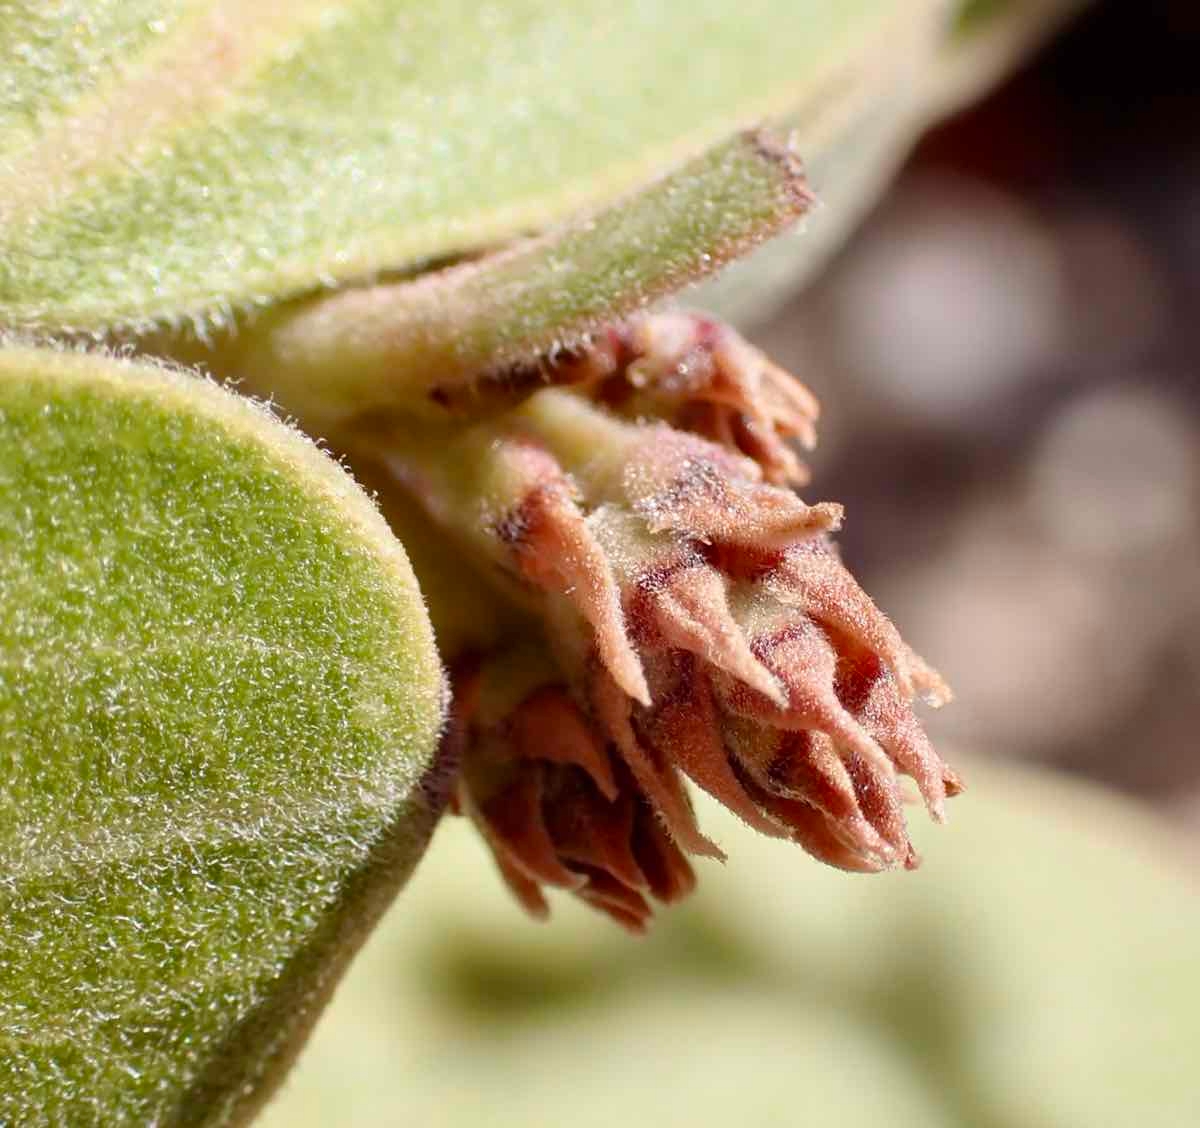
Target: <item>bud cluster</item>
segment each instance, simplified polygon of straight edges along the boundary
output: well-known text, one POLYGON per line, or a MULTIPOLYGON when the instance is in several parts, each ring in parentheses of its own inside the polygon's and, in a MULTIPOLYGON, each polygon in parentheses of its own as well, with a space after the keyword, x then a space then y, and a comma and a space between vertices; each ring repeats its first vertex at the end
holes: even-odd
POLYGON ((706 318, 670 312, 619 325, 555 361, 553 384, 505 415, 472 428, 394 447, 388 466, 445 533, 467 548, 497 592, 536 617, 541 653, 533 663, 503 650, 454 660, 455 700, 450 736, 462 761, 456 806, 480 825, 508 882, 526 908, 545 913, 544 885, 568 889, 636 932, 646 927, 651 897, 670 903, 695 883, 687 856, 723 856, 697 824, 684 779, 690 779, 762 833, 792 840, 828 864, 864 873, 918 864, 906 827, 899 775, 910 776, 935 820, 961 784, 933 751, 912 709, 918 695, 936 705, 950 696, 941 680, 907 645, 843 567, 830 537, 842 520, 839 505, 804 503, 791 487, 807 476, 790 443, 813 444, 817 406, 811 394, 726 327, 706 318))

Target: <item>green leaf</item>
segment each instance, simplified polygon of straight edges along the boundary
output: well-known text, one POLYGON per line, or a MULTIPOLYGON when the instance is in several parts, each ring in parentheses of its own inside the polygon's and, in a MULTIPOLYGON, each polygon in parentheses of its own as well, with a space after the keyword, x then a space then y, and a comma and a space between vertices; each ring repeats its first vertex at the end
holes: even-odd
POLYGON ((404 1122, 437 1128, 607 1128, 613 1124, 752 1125, 924 1128, 1132 1125, 1195 1128, 1195 1048, 1200 1042, 1200 908, 1187 846, 1130 803, 1047 773, 974 761, 963 766, 972 783, 945 827, 913 826, 930 848, 920 871, 858 880, 799 857, 793 845, 759 837, 713 801, 698 795, 701 818, 730 856, 725 865, 705 864, 694 897, 658 919, 649 937, 632 939, 561 895, 550 927, 527 920, 497 880, 487 850, 463 819, 447 821, 399 912, 382 922, 280 1096, 265 1112, 263 1128, 311 1128, 336 1122, 367 1128, 404 1122))
POLYGON ((279 401, 321 435, 357 417, 398 411, 442 420, 494 413, 526 397, 547 382, 540 359, 714 271, 797 220, 812 203, 797 155, 784 143, 760 130, 735 136, 618 203, 501 252, 414 280, 357 288, 283 305, 186 355, 218 374, 246 380, 254 390, 279 401))
POLYGON ((0 321, 27 327, 86 329, 221 312, 503 241, 612 199, 740 127, 766 117, 795 115, 804 152, 864 85, 893 82, 889 59, 930 51, 947 28, 946 0, 508 0, 274 0, 252 5, 230 0, 78 0, 7 4, 0 43, 6 94, 0 117, 0 321))
POLYGON ((11 346, 0 348, 0 963, 0 1123, 224 1123, 248 1115, 281 1076, 349 959, 421 854, 439 806, 434 754, 442 706, 442 682, 431 631, 406 555, 366 496, 331 458, 257 406, 186 374, 108 357, 11 346))

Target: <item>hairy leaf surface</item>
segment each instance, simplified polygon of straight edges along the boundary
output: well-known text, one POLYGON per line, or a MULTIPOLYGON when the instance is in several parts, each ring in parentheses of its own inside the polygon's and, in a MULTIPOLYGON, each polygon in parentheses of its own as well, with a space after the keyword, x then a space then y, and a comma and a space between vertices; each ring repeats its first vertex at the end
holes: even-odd
POLYGON ((571 0, 514 0, 492 5, 475 0, 273 0, 250 5, 228 0, 69 0, 51 5, 25 0, 7 7, 0 39, 6 94, 0 114, 0 317, 12 324, 90 329, 220 311, 499 242, 615 196, 745 124, 809 107, 800 130, 814 129, 865 81, 891 74, 879 62, 943 34, 946 0, 571 0))
POLYGON ((426 615, 404 552, 366 496, 328 456, 255 405, 185 374, 100 356, 0 347, 0 934, 0 1123, 221 1123, 246 1111, 286 1066, 348 959, 424 848, 438 806, 432 757, 442 708, 441 676, 426 615))

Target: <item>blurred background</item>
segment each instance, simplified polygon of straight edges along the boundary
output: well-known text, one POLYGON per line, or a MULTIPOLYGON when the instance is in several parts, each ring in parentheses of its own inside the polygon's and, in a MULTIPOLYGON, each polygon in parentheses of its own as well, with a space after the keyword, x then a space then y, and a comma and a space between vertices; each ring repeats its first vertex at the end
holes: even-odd
POLYGON ((826 409, 810 494, 845 501, 849 521, 840 541, 851 569, 957 691, 959 701, 930 722, 935 735, 992 755, 1037 759, 1131 792, 1200 833, 1200 66, 1200 4, 1109 0, 1099 4, 1024 72, 987 101, 929 136, 874 214, 813 288, 751 334, 764 349, 811 384, 826 409))
POLYGON ((701 864, 698 895, 658 917, 648 939, 632 941, 604 920, 558 897, 550 924, 528 922, 507 896, 478 837, 458 819, 445 822, 415 880, 357 962, 267 1121, 267 1125, 580 1126, 1023 1128, 1196 1128, 1200 1111, 1200 425, 1200 4, 1106 0, 990 99, 929 135, 874 213, 816 284, 748 335, 817 391, 826 410, 809 496, 844 501, 849 519, 840 543, 854 573, 958 692, 958 702, 930 721, 937 745, 971 784, 944 829, 911 819, 926 865, 917 873, 853 879, 748 833, 706 803, 700 821, 730 852, 727 865, 701 864))

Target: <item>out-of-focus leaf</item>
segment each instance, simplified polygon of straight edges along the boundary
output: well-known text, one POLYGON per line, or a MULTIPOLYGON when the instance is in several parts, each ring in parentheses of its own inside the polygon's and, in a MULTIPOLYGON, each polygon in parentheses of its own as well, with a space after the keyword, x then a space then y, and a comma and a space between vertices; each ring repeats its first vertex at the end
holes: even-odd
POLYGON ((0 1099, 4 1124, 223 1123, 249 1112, 285 1069, 346 963, 423 850, 437 807, 433 757, 442 704, 441 678, 430 627, 406 555, 366 496, 329 457, 260 408, 186 374, 101 356, 0 347, 0 1099))
POLYGON ((803 136, 806 171, 820 206, 805 227, 770 242, 702 286, 691 300, 745 327, 769 318, 789 294, 816 276, 882 194, 922 133, 932 124, 984 95, 1088 4, 1089 0, 971 0, 959 6, 959 17, 947 35, 936 41, 914 42, 877 61, 874 81, 864 81, 854 94, 847 92, 839 102, 840 112, 808 122, 803 111, 793 117, 803 136))
POLYGON ((23 0, 6 6, 0 38, 5 94, 0 111, 0 319, 13 325, 88 328, 208 315, 502 241, 617 196, 732 131, 762 118, 795 115, 805 152, 863 89, 893 83, 893 60, 933 49, 950 25, 947 0, 508 0, 272 0, 254 5, 223 0, 68 0, 53 5, 23 0))
POLYGON ((536 1128, 674 1123, 710 1128, 736 1124, 1021 1128, 1140 1124, 1193 1128, 1200 1094, 1193 1058, 1200 1039, 1199 890, 1177 843, 1147 816, 1118 799, 1040 772, 966 764, 972 786, 944 828, 913 827, 930 845, 923 869, 860 881, 805 861, 789 845, 760 838, 703 797, 701 817, 730 855, 726 865, 707 864, 693 899, 659 918, 649 938, 632 940, 564 899, 555 903, 553 927, 529 923, 504 896, 483 846, 455 819, 445 825, 404 906, 379 929, 263 1124, 291 1128, 331 1123, 390 1125, 400 1116, 429 1128, 536 1128))
POLYGON ((924 91, 925 112, 931 117, 940 117, 979 97, 1026 59, 1092 0, 964 0, 959 6, 958 18, 939 51, 938 64, 930 75, 924 91))

